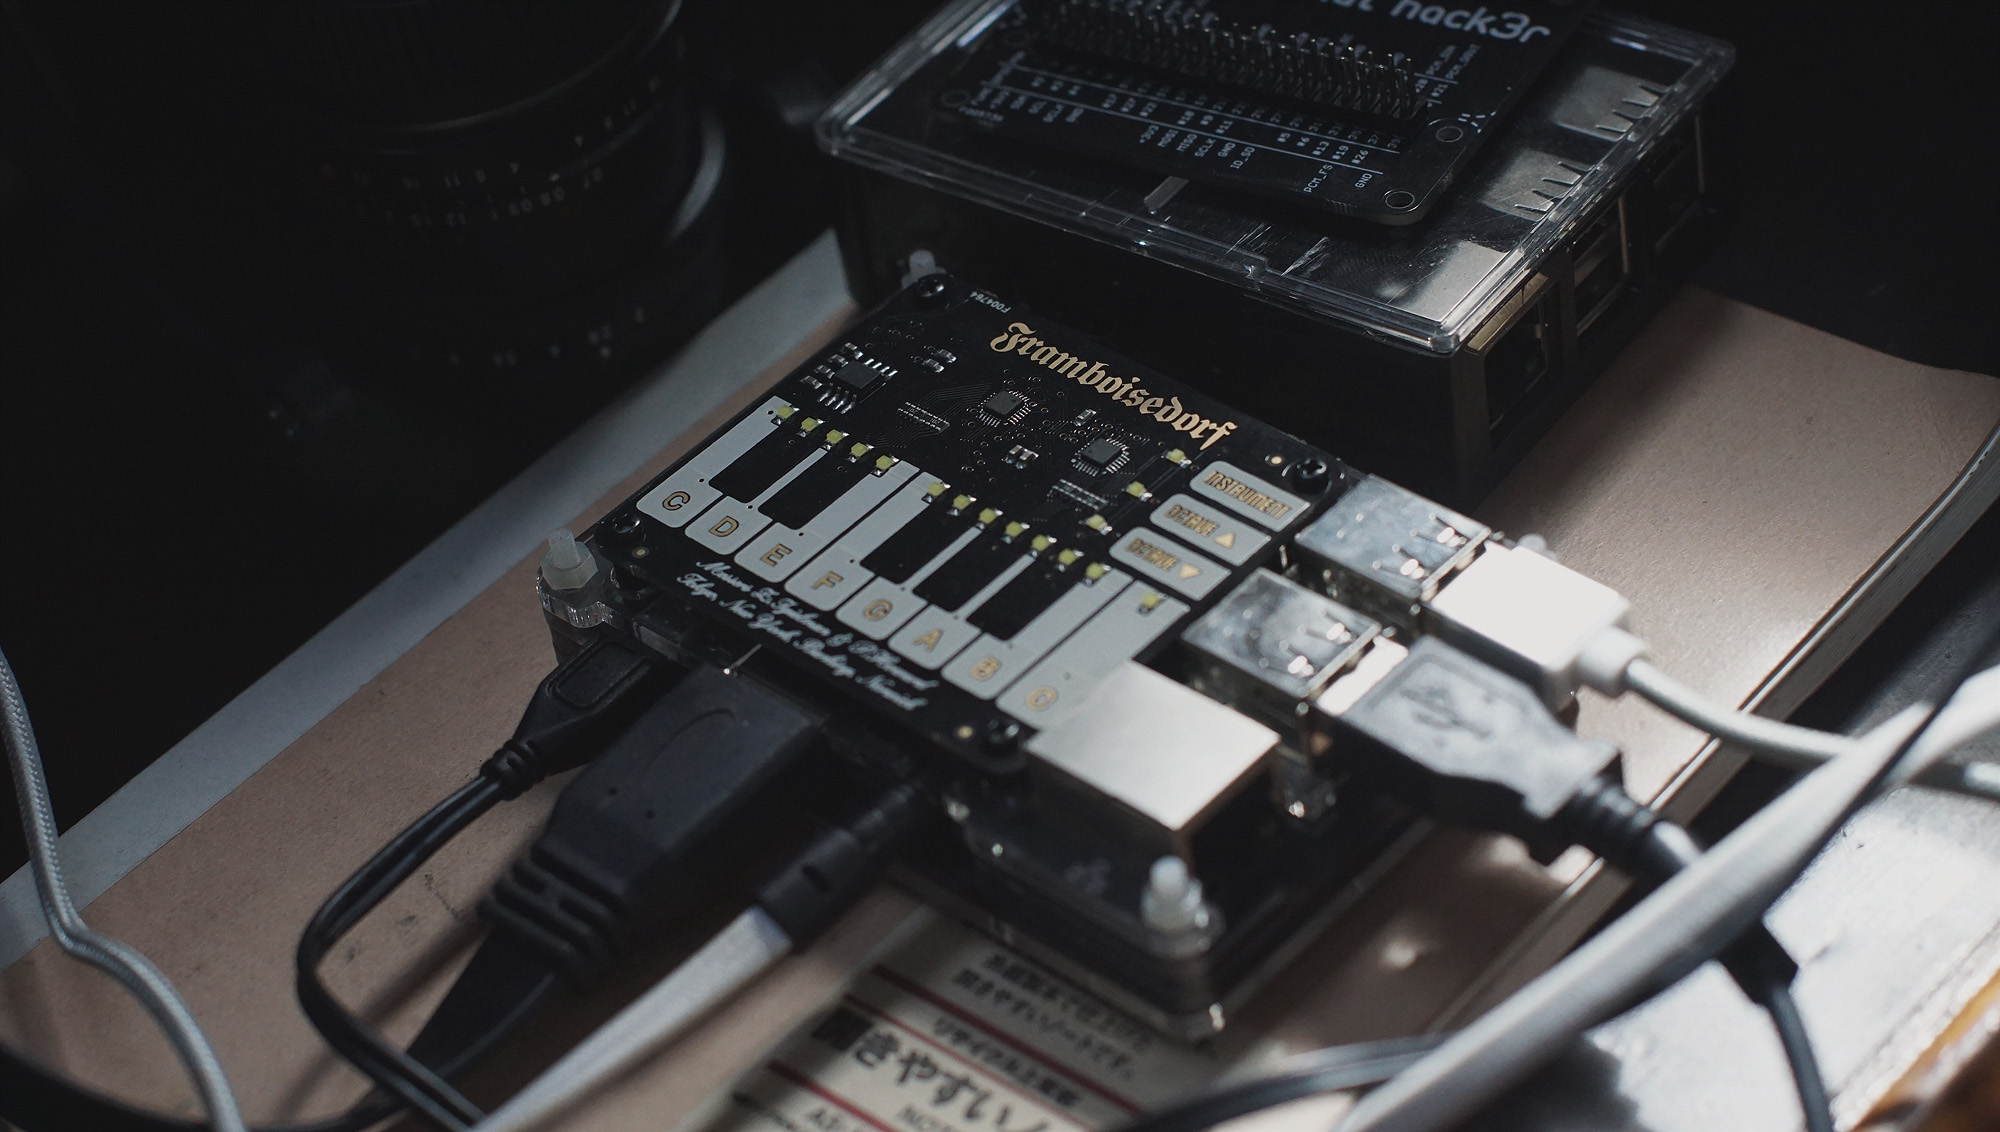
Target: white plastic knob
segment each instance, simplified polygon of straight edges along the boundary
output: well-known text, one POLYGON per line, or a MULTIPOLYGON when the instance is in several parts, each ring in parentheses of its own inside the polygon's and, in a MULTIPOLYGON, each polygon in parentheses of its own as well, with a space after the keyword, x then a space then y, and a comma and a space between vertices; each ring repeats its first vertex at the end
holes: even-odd
POLYGON ((1206 924, 1207 913, 1203 903, 1201 882, 1190 874, 1186 862, 1175 856, 1162 856, 1151 867, 1148 886, 1142 895, 1141 904, 1142 919, 1149 928, 1160 933, 1178 933, 1200 928, 1206 924))
POLYGON ((588 549, 578 543, 570 529, 560 528, 548 537, 548 549, 543 558, 540 567, 542 578, 551 590, 568 592, 580 589, 594 577, 598 568, 595 558, 588 549))

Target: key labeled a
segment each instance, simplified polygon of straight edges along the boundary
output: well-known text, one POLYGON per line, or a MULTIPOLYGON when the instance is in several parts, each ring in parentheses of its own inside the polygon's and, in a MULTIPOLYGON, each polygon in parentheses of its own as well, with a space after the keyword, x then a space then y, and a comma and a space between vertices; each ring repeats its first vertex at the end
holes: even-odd
POLYGON ((918 613, 889 641, 890 647, 900 655, 925 668, 937 670, 980 634, 961 618, 933 606, 918 613))

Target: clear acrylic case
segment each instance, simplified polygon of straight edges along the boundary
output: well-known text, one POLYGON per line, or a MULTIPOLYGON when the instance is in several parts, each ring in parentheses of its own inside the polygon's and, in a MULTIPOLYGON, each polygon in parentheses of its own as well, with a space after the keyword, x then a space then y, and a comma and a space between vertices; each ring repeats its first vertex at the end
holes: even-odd
POLYGON ((1286 308, 1439 354, 1452 354, 1527 281, 1536 266, 1625 182, 1653 142, 1670 132, 1704 99, 1734 60, 1729 44, 1619 13, 1593 12, 1442 203, 1421 223, 1398 229, 1286 206, 1192 183, 1171 193, 1159 175, 987 137, 938 112, 935 101, 980 36, 1010 34, 1019 0, 960 0, 947 6, 848 90, 818 123, 822 148, 844 160, 1240 286, 1286 308))

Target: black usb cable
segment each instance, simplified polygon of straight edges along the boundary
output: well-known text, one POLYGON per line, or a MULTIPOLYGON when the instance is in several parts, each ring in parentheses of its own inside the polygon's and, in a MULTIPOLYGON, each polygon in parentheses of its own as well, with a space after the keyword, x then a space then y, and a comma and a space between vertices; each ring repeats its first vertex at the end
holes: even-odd
MULTIPOLYGON (((346 1112, 324 1120, 263 1128, 258 1132, 360 1132, 420 1100, 419 1112, 450 1111, 451 1086, 397 1088, 387 1082, 402 1080, 389 1068, 405 1056, 347 1011, 320 982, 316 966, 336 941, 453 836, 501 801, 514 798, 547 776, 581 765, 664 689, 674 670, 660 658, 623 642, 607 639, 589 644, 559 665, 540 685, 513 736, 483 765, 478 776, 433 808, 385 846, 341 886, 314 917, 299 945, 298 991, 303 1008, 327 1042, 389 1091, 372 1093, 346 1112)), ((27 1132, 64 1132, 85 1128, 98 1132, 198 1132, 206 1126, 139 1110, 67 1081, 0 1047, 0 1118, 27 1132)), ((433 1041, 427 1073, 433 1086, 465 1066, 485 1048, 433 1041)))
MULTIPOLYGON (((1434 637, 1414 643, 1407 658, 1351 706, 1326 720, 1340 758, 1363 778, 1449 823, 1515 834, 1545 854, 1572 843, 1582 845, 1640 883, 1654 887, 1677 873, 1701 853, 1685 830, 1628 796, 1618 781, 1615 747, 1578 736, 1556 720, 1531 687, 1434 637)), ((1761 923, 1755 923, 1718 957, 1742 990, 1771 1015, 1795 1077, 1809 1132, 1831 1132, 1830 1106, 1825 1086, 1790 990, 1798 965, 1761 923)))
POLYGON ((663 685, 668 667, 657 657, 607 637, 586 646, 556 668, 538 688, 513 735, 482 766, 478 776, 429 811, 379 851, 328 898, 303 931, 296 953, 296 990, 302 1009, 328 1045, 396 1098, 432 1120, 451 1128, 476 1121, 480 1114, 440 1073, 387 1041, 338 1002, 319 979, 318 966, 340 938, 450 840, 501 801, 515 798, 548 776, 576 767, 602 750, 606 740, 638 713, 663 685))

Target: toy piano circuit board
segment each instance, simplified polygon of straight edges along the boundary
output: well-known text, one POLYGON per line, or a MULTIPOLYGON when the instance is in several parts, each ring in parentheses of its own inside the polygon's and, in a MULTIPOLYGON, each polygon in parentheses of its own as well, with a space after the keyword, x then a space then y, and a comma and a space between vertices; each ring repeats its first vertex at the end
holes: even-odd
MULTIPOLYGON (((1318 575, 1284 578, 1301 536, 1337 500, 1364 498, 1375 483, 1321 451, 1099 345, 1074 330, 951 277, 935 273, 906 286, 591 528, 586 540, 602 569, 577 590, 541 594, 559 647, 606 633, 630 637, 682 664, 706 664, 764 685, 821 715, 836 781, 891 778, 932 784, 949 824, 900 863, 897 876, 934 905, 1083 980, 1161 1029, 1193 1038, 1212 1033, 1310 934, 1360 893, 1412 836, 1411 812, 1377 791, 1335 789, 1341 772, 1295 735, 1294 721, 1225 678, 1239 660, 1310 689, 1377 678, 1364 659, 1394 653, 1396 626, 1309 591, 1318 575), (1163 855, 1184 860, 1208 893, 1200 920, 1164 928, 1145 919, 1143 892, 1163 855)), ((1381 567, 1425 577, 1445 513, 1420 500, 1424 516, 1395 518, 1412 550, 1383 553, 1381 567)))
POLYGON ((596 546, 743 650, 760 645, 869 709, 975 761, 987 757, 992 733, 1028 734, 1063 717, 1107 671, 1171 642, 1174 630, 1276 554, 1277 542, 1352 474, 1328 456, 1048 321, 941 275, 905 290, 592 531, 596 546))

